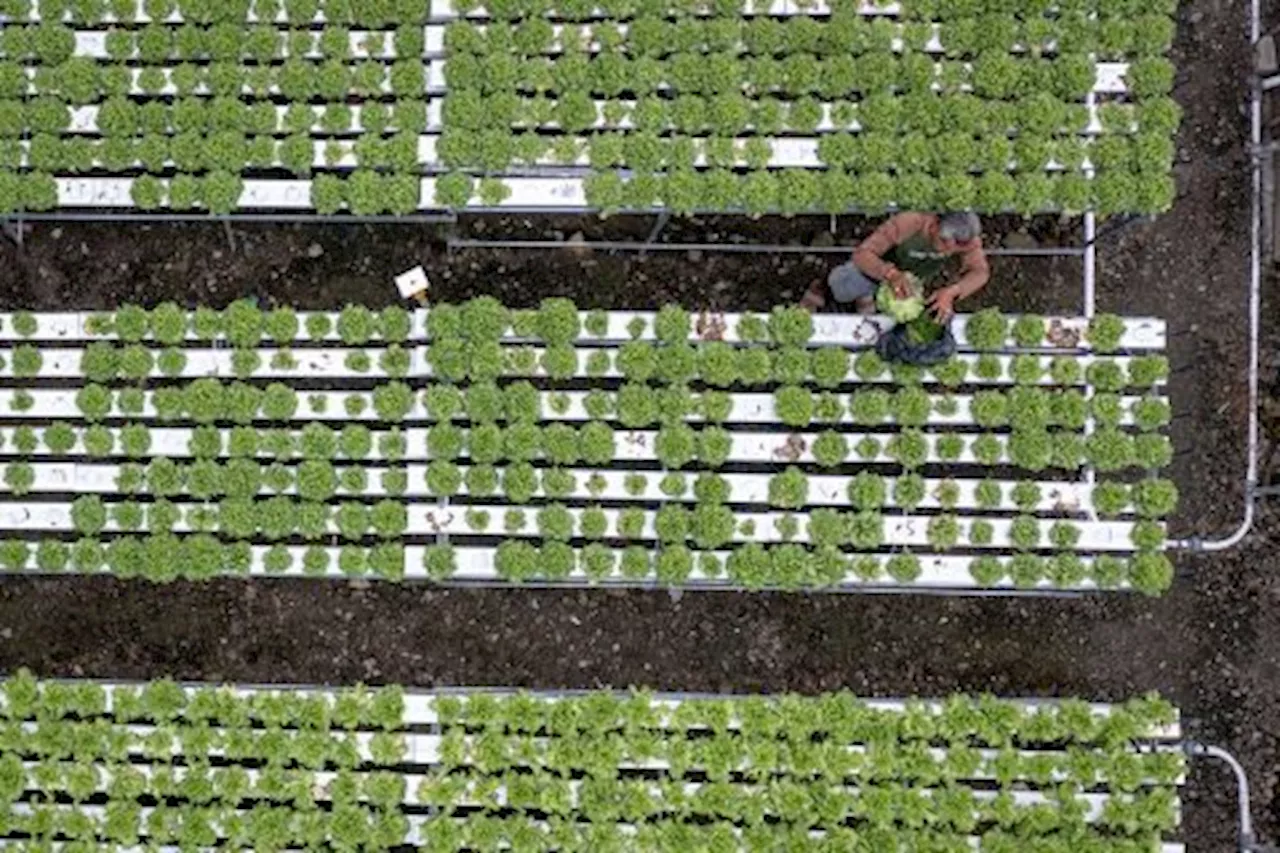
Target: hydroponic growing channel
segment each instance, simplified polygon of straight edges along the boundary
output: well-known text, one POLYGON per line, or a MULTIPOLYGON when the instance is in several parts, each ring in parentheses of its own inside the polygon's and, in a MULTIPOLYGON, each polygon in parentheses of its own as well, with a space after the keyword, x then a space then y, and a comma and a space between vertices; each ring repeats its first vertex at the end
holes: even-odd
POLYGON ((857 700, 848 694, 708 697, 643 693, 532 694, 494 691, 447 691, 270 689, 151 683, 40 682, 22 672, 4 682, 0 758, 0 846, 54 843, 54 849, 256 849, 321 846, 336 850, 387 849, 406 843, 429 850, 518 849, 687 851, 696 849, 769 850, 799 846, 842 851, 944 850, 1178 853, 1179 796, 1185 770, 1177 710, 1154 695, 1108 706, 1073 700, 1038 702, 955 695, 940 701, 857 700))
POLYGON ((957 319, 960 355, 927 371, 883 364, 870 347, 888 320, 780 308, 768 315, 694 315, 672 305, 657 313, 580 312, 566 299, 547 299, 538 310, 512 311, 484 296, 460 306, 298 315, 237 302, 224 311, 126 307, 112 315, 22 314, 0 316, 0 337, 6 341, 0 453, 7 457, 0 503, 0 566, 12 571, 101 571, 160 580, 224 573, 413 577, 452 581, 844 588, 1133 588, 1157 594, 1171 582, 1162 521, 1176 507, 1177 489, 1156 473, 1170 461, 1163 322, 1148 319, 1005 317, 993 310, 957 319))
POLYGON ((362 216, 464 207, 546 209, 877 212, 891 207, 1108 213, 1165 211, 1173 200, 1172 154, 1180 110, 1169 97, 1174 72, 1167 58, 1177 0, 906 0, 900 3, 757 0, 591 3, 353 0, 5 0, 0 9, 0 211, 343 211, 362 216))
MULTIPOLYGON (((112 319, 69 315, 13 316, 9 335, 64 339, 57 349, 19 343, 6 371, 34 386, 60 376, 88 383, 82 389, 15 389, 4 394, 11 415, 28 423, 12 428, 5 448, 25 458, 9 464, 6 528, 36 534, 84 535, 78 544, 8 542, 4 566, 99 568, 158 577, 232 570, 413 574, 470 579, 664 581, 712 580, 722 572, 744 585, 885 581, 936 585, 1097 581, 1160 589, 1169 580, 1158 523, 1177 495, 1166 481, 1078 483, 919 476, 928 465, 1074 470, 1087 460, 1108 471, 1167 463, 1167 404, 1157 395, 1121 397, 1128 370, 1138 388, 1158 386, 1166 368, 1161 358, 1066 358, 966 355, 926 377, 889 373, 868 352, 852 362, 846 346, 803 349, 802 343, 869 342, 879 326, 846 318, 822 318, 816 335, 806 313, 783 309, 770 318, 692 318, 674 307, 654 317, 598 314, 584 318, 562 299, 513 316, 488 299, 462 310, 438 308, 429 315, 351 308, 339 315, 263 314, 244 302, 224 312, 125 309, 112 319), (986 553, 923 560, 918 553, 966 548, 986 553), (1144 520, 1074 522, 1081 515, 1128 516, 1134 509, 1144 520), (104 334, 116 338, 69 349, 65 341, 104 334), (1097 383, 1107 390, 1091 399, 1083 388, 1041 386, 1097 383), (657 331, 660 345, 621 339, 657 331), (170 549, 180 542, 192 552, 175 562, 170 549), (1103 427, 1087 439, 1081 434, 1093 417, 1103 427), (689 337, 730 337, 691 347, 689 337), (201 336, 232 345, 208 350, 201 336), (298 391, 292 385, 307 381, 327 387, 298 391), (66 455, 94 460, 44 463, 66 455), (561 392, 586 381, 602 387, 561 392), (933 383, 958 391, 928 394, 933 383), (733 393, 722 387, 777 389, 733 393)), ((1159 345, 1159 324, 1136 324, 1132 334, 1116 318, 1098 318, 1094 334, 1103 347, 1159 345)), ((1080 328, 1026 317, 1011 328, 1021 343, 1079 343, 1080 328)), ((1009 332, 999 315, 985 313, 963 337, 999 350, 1009 332)))

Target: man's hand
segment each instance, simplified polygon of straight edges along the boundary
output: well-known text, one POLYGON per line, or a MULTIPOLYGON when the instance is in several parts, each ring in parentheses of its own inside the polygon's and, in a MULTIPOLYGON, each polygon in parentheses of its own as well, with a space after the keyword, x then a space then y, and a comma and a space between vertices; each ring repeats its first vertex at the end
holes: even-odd
POLYGON ((910 297, 911 293, 908 279, 906 274, 895 268, 890 271, 885 280, 892 288, 896 298, 903 299, 910 297))
POLYGON ((947 323, 954 315, 954 304, 959 292, 951 285, 937 290, 929 296, 927 303, 931 308, 936 319, 940 323, 947 323))

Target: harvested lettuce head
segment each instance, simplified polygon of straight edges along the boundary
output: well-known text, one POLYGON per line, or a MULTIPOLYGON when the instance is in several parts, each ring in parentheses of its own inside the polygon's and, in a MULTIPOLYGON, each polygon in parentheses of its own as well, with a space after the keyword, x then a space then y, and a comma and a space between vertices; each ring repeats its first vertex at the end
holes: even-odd
POLYGON ((898 323, 906 323, 914 320, 922 314, 925 307, 922 284, 913 276, 908 273, 906 277, 910 291, 910 296, 901 299, 896 296, 892 285, 886 282, 880 285, 876 297, 876 303, 879 311, 890 316, 898 323))

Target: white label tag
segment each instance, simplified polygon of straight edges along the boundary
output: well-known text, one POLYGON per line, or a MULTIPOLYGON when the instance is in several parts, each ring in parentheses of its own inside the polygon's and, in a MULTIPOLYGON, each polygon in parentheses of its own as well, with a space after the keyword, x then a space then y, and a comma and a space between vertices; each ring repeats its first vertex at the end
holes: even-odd
POLYGON ((417 266, 401 274, 394 279, 401 297, 407 299, 426 292, 429 288, 429 280, 422 266, 417 266))

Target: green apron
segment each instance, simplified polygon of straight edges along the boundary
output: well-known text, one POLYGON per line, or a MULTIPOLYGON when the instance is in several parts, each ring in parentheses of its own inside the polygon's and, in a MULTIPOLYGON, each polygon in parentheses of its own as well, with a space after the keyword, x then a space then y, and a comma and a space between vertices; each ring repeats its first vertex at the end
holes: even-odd
POLYGON ((924 232, 917 232, 894 248, 892 262, 900 271, 912 273, 924 286, 942 272, 944 266, 948 260, 948 256, 936 250, 924 232))

